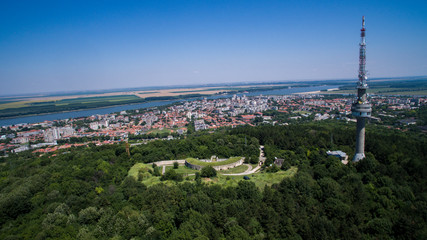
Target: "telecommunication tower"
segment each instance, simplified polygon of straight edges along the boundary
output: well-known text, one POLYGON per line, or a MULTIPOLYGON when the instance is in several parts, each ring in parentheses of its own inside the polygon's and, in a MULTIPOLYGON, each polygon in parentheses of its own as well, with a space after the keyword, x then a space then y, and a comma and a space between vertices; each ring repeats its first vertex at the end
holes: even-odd
POLYGON ((365 20, 364 15, 362 19, 361 40, 359 54, 359 71, 357 89, 357 97, 352 105, 352 115, 357 118, 356 143, 356 151, 352 162, 357 162, 365 158, 364 150, 365 146, 365 126, 366 118, 370 118, 372 110, 371 105, 368 100, 366 91, 368 87, 367 85, 366 60, 366 53, 365 30, 365 20))

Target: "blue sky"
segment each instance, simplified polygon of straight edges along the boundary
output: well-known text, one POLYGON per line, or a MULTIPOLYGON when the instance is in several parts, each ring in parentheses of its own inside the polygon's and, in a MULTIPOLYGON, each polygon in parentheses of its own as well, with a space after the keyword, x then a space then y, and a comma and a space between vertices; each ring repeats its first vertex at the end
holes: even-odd
POLYGON ((168 1, 164 0, 142 1, 4 1, 0 2, 0 95, 25 93, 173 85, 239 82, 283 81, 357 78, 358 48, 362 16, 366 15, 367 41, 367 67, 370 78, 427 75, 427 1, 296 1, 288 0, 270 1, 266 0, 216 1, 168 1))

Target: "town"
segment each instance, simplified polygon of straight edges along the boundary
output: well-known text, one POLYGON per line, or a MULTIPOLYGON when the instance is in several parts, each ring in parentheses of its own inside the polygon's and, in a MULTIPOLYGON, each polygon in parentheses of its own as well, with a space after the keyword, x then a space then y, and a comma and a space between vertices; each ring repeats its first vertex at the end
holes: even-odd
MULTIPOLYGON (((228 127, 234 127, 247 124, 253 126, 262 124, 285 125, 300 121, 317 121, 329 119, 334 119, 339 121, 356 122, 355 118, 351 116, 351 105, 354 97, 347 95, 330 95, 318 93, 320 94, 299 94, 276 96, 255 96, 251 97, 235 95, 231 98, 203 99, 192 101, 183 101, 164 107, 156 107, 145 109, 122 111, 118 113, 91 116, 83 118, 67 119, 30 124, 19 124, 11 126, 2 126, 0 134, 0 155, 7 156, 8 153, 17 153, 30 150, 34 153, 42 154, 68 148, 83 146, 90 144, 101 145, 128 141, 133 144, 140 144, 149 140, 160 139, 168 140, 181 137, 190 132, 205 130, 212 131, 219 128, 228 127)), ((416 109, 426 104, 427 98, 372 95, 371 100, 375 114, 369 119, 373 123, 380 124, 399 129, 404 131, 417 123, 416 109)), ((417 129, 426 132, 426 128, 420 125, 417 129)))

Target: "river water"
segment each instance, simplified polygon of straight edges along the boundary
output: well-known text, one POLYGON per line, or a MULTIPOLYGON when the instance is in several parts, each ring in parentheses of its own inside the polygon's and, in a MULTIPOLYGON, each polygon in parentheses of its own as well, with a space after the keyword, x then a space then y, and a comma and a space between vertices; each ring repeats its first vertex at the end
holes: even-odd
MULTIPOLYGON (((160 101, 156 101, 138 104, 134 104, 115 106, 111 107, 94 109, 88 110, 83 110, 67 112, 47 114, 37 115, 33 116, 21 117, 0 120, 0 126, 6 126, 18 124, 23 123, 35 123, 42 122, 47 120, 49 121, 63 119, 73 118, 86 117, 99 114, 100 115, 123 111, 124 110, 131 110, 147 108, 168 105, 176 102, 187 101, 191 101, 203 98, 199 97, 195 98, 180 100, 160 101)), ((316 91, 335 88, 339 88, 339 85, 329 85, 327 86, 301 87, 297 88, 286 89, 282 89, 263 91, 256 91, 243 94, 243 93, 235 94, 239 96, 245 95, 247 96, 268 95, 286 95, 296 93, 316 91)), ((217 95, 206 97, 208 99, 228 98, 233 96, 233 94, 227 94, 225 95, 217 95)))

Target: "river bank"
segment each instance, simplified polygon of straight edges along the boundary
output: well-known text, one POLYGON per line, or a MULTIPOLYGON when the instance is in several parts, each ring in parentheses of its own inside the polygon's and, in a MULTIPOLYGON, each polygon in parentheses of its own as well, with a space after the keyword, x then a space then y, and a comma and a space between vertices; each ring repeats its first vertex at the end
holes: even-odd
MULTIPOLYGON (((44 114, 6 119, 0 120, 0 126, 7 126, 25 123, 34 123, 64 119, 86 117, 94 115, 102 115, 116 112, 162 106, 182 101, 192 101, 204 98, 211 99, 226 98, 231 97, 235 94, 223 94, 221 95, 202 96, 161 101, 153 101, 137 104, 129 104, 110 107, 64 112, 58 113, 44 114)), ((331 88, 336 88, 340 86, 336 85, 323 85, 321 86, 300 87, 290 88, 286 88, 274 90, 260 91, 256 91, 245 93, 235 93, 239 96, 245 95, 247 96, 268 95, 284 95, 302 93, 325 90, 331 88)))

